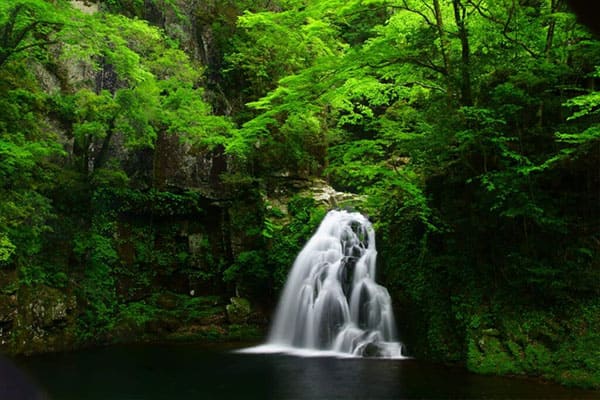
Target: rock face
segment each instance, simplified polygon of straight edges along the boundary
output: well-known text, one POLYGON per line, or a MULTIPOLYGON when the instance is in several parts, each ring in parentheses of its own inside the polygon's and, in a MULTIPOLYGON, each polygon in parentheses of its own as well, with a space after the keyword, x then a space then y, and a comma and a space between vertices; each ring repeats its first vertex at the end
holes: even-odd
POLYGON ((265 196, 264 200, 281 210, 287 214, 287 203, 291 197, 296 196, 311 198, 315 200, 317 204, 325 207, 328 209, 349 207, 352 208, 362 203, 365 199, 364 197, 353 193, 343 192, 337 191, 324 180, 319 178, 304 179, 298 178, 292 178, 284 176, 272 177, 266 184, 265 196))
POLYGON ((330 208, 350 206, 357 204, 364 200, 364 197, 352 193, 344 192, 339 192, 332 187, 324 180, 315 178, 309 181, 311 183, 299 193, 303 195, 314 198, 318 203, 330 208))
POLYGON ((15 297, 17 308, 17 314, 14 320, 14 330, 12 338, 14 348, 17 352, 30 353, 64 350, 71 347, 73 342, 73 332, 75 325, 76 298, 55 288, 42 285, 22 286, 15 297))
POLYGON ((0 350, 9 346, 8 342, 10 339, 10 333, 13 327, 18 314, 17 309, 17 300, 15 295, 2 295, 0 298, 0 350))
MULTIPOLYGON (((153 155, 153 165, 151 170, 154 174, 154 186, 161 188, 193 188, 200 191, 208 197, 216 200, 223 197, 227 197, 220 186, 220 174, 226 171, 226 164, 223 159, 222 149, 218 149, 208 152, 202 149, 196 148, 176 135, 160 134, 153 155)), ((140 166, 134 162, 127 165, 134 170, 140 166)))
POLYGON ((72 0, 71 3, 74 8, 78 9, 84 13, 89 14, 93 14, 97 12, 98 10, 98 4, 93 3, 88 1, 72 0))

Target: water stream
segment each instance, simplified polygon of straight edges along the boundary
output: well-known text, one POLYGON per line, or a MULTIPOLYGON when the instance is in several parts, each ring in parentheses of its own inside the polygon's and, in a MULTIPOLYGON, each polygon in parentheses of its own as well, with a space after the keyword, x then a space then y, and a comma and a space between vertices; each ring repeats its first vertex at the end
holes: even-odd
POLYGON ((397 337, 390 296, 386 288, 376 283, 376 256, 375 235, 372 225, 364 215, 354 212, 332 210, 326 216, 315 233, 296 258, 281 297, 266 345, 246 350, 250 352, 283 352, 305 355, 320 355, 324 352, 339 356, 372 356, 390 358, 403 358, 402 346, 397 337))

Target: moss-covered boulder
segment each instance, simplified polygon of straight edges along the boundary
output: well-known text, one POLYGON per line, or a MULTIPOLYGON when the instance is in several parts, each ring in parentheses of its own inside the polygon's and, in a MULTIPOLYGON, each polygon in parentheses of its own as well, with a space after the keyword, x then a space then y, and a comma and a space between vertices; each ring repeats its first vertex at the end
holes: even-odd
POLYGON ((12 340, 11 352, 20 352, 29 353, 55 351, 71 348, 74 343, 74 330, 76 315, 75 311, 77 303, 75 296, 51 287, 43 285, 21 286, 17 294, 18 312, 11 338, 12 340))
POLYGON ((228 319, 231 324, 242 324, 247 323, 251 316, 252 310, 250 303, 247 299, 239 297, 234 297, 230 299, 231 303, 226 306, 226 308, 228 319))

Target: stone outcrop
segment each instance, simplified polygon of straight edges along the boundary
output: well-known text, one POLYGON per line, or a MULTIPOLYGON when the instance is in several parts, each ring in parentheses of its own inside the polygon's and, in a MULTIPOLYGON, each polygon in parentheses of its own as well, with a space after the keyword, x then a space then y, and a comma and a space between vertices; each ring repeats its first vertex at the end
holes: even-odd
POLYGON ((365 199, 365 197, 357 194, 346 192, 340 192, 336 190, 323 179, 319 178, 302 179, 284 176, 272 177, 267 181, 264 202, 280 209, 284 214, 288 213, 287 206, 287 202, 295 195, 314 199, 317 204, 328 209, 341 208, 353 208, 359 206, 365 199))
POLYGON ((35 285, 33 286, 22 286, 17 293, 11 300, 12 305, 17 307, 12 311, 16 317, 12 319, 14 326, 10 339, 13 351, 27 353, 34 353, 63 350, 70 348, 73 344, 73 335, 76 319, 76 297, 60 290, 43 285, 35 285))

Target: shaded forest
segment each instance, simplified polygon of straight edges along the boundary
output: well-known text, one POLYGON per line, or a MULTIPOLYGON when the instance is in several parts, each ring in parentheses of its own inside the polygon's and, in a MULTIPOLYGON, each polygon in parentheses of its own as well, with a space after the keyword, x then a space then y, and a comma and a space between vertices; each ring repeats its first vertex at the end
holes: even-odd
POLYGON ((0 351, 10 353, 56 351, 103 343, 148 340, 235 340, 261 337, 293 259, 330 207, 348 207, 365 213, 375 224, 382 283, 390 289, 402 339, 413 356, 463 365, 479 373, 530 375, 584 387, 600 388, 600 81, 600 41, 563 0, 228 0, 224 1, 130 0, 81 1, 5 0, 0 6, 0 351))

